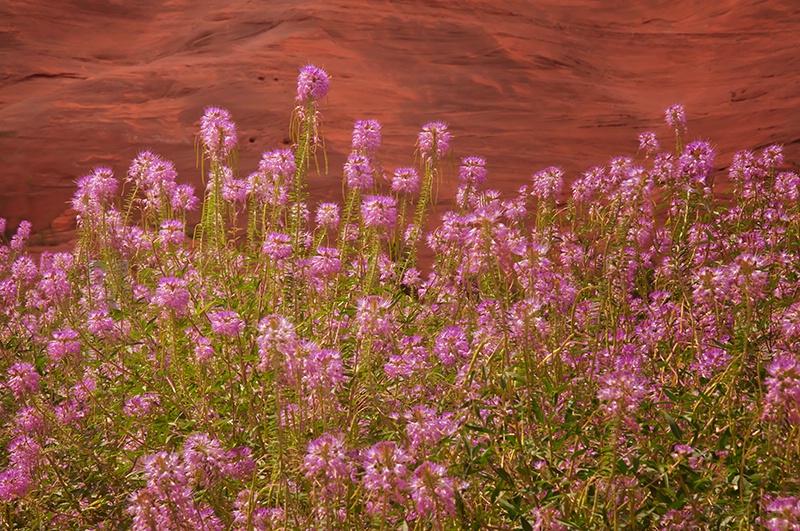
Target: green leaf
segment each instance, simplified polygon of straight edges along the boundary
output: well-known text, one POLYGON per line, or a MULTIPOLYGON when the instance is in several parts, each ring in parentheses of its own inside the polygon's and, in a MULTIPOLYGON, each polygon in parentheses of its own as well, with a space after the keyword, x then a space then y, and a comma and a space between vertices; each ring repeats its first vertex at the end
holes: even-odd
POLYGON ((681 441, 683 436, 683 432, 672 417, 668 413, 664 412, 664 415, 672 433, 676 440, 681 441))

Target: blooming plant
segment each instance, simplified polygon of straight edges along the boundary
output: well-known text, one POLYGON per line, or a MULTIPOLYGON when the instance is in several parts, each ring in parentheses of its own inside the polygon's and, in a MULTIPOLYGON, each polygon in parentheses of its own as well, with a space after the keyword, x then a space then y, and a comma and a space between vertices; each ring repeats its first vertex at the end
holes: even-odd
POLYGON ((81 238, 72 253, 43 253, 37 262, 25 252, 31 226, 24 222, 0 248, 0 523, 3 529, 263 530, 270 529, 799 529, 800 506, 800 176, 784 170, 781 147, 739 152, 728 170, 736 201, 723 205, 713 193, 714 149, 706 141, 690 139, 684 108, 672 105, 665 115, 676 136, 674 150, 663 151, 654 133, 642 133, 639 153, 588 170, 568 188, 561 168, 544 168, 508 200, 489 188, 485 158, 466 156, 459 170, 455 210, 443 213, 438 228, 422 234, 453 139, 446 123, 430 122, 419 133, 416 156, 389 171, 380 164, 381 125, 373 120, 357 121, 344 173, 343 202, 309 205, 305 182, 324 149, 319 103, 329 91, 330 78, 310 64, 301 70, 292 124, 293 149, 265 152, 256 172, 240 179, 236 165, 236 128, 229 111, 209 106, 202 117, 199 139, 206 187, 201 202, 162 157, 146 151, 135 159, 122 186, 109 168, 97 168, 80 180, 73 200, 81 238), (187 226, 187 213, 201 207, 201 222, 193 232, 187 226), (430 247, 432 263, 417 263, 421 245, 430 247))

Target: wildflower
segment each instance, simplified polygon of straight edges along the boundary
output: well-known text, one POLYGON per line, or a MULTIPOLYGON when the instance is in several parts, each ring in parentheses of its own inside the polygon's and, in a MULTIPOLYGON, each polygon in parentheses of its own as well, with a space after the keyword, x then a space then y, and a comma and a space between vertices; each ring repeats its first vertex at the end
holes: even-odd
POLYGON ((188 306, 190 295, 187 286, 187 282, 183 279, 172 277, 166 277, 159 280, 158 286, 154 295, 151 301, 151 305, 162 310, 171 310, 177 316, 184 316, 188 314, 188 306))
POLYGON ((647 382, 630 371, 624 369, 615 371, 601 378, 601 386, 596 395, 602 403, 602 409, 612 415, 630 413, 634 412, 643 398, 648 394, 647 382))
POLYGON ((211 344, 210 339, 196 331, 194 328, 188 328, 186 333, 190 340, 195 343, 193 350, 197 363, 204 364, 211 360, 215 354, 215 351, 211 344))
POLYGON ((431 516, 435 521, 447 517, 453 518, 455 514, 455 492, 453 480, 447 476, 446 469, 442 466, 426 460, 415 470, 410 482, 411 496, 415 504, 417 514, 422 517, 431 516))
POLYGON ((116 192, 118 183, 114 177, 111 169, 99 167, 94 169, 92 173, 81 178, 77 183, 77 189, 72 200, 72 207, 79 215, 88 216, 92 215, 104 210, 105 206, 113 197, 116 192))
POLYGON ((300 69, 300 73, 298 77, 297 92, 296 101, 301 102, 316 101, 324 98, 328 91, 329 87, 329 75, 323 70, 313 65, 309 64, 300 69))
POLYGON ((644 150, 647 156, 651 156, 657 153, 660 148, 658 141, 654 132, 647 131, 640 134, 638 138, 639 140, 639 146, 641 150, 644 150))
POLYGON ((102 335, 114 329, 114 320, 110 317, 107 309, 103 307, 103 309, 91 311, 88 315, 87 320, 87 330, 93 334, 102 335))
POLYGON ((393 327, 393 318, 390 309, 391 301, 379 295, 374 295, 361 298, 356 302, 356 311, 355 322, 359 328, 357 333, 360 338, 364 338, 368 336, 379 337, 388 335, 393 327))
POLYGON ((783 201, 787 204, 796 203, 800 198, 800 176, 793 172, 782 172, 776 177, 775 184, 775 191, 781 199, 783 201))
POLYGON ((14 251, 21 252, 31 235, 32 225, 29 221, 23 219, 20 223, 15 234, 12 238, 9 247, 14 251))
POLYGON ((475 186, 479 186, 485 183, 486 179, 487 171, 485 167, 487 161, 481 157, 474 156, 470 157, 462 158, 462 164, 459 169, 458 178, 463 183, 475 186))
POLYGON ((339 206, 335 203, 325 202, 327 203, 322 203, 318 206, 316 216, 316 222, 321 228, 332 229, 336 229, 340 222, 339 206))
POLYGON ((348 156, 347 161, 344 166, 344 174, 348 188, 356 190, 367 190, 373 187, 373 168, 369 159, 364 155, 354 152, 348 156))
POLYGON ((226 459, 226 454, 217 438, 212 438, 206 434, 200 433, 189 436, 185 441, 182 456, 188 473, 197 483, 208 486, 216 482, 220 477, 220 473, 226 459))
POLYGON ((324 278, 331 278, 338 274, 341 269, 341 262, 338 249, 327 247, 318 247, 317 254, 310 259, 311 272, 314 277, 319 279, 324 278))
POLYGON ((228 110, 210 106, 204 110, 204 114, 201 119, 200 136, 206 154, 213 162, 220 163, 228 158, 237 144, 236 127, 228 110))
POLYGON ((296 166, 295 157, 291 150, 283 149, 263 153, 261 161, 259 163, 259 171, 267 175, 285 180, 291 179, 294 175, 296 171, 296 166))
POLYGON ((293 350, 298 339, 293 324, 285 317, 279 314, 271 314, 264 317, 260 322, 258 326, 259 335, 255 338, 258 346, 258 350, 261 360, 259 365, 259 369, 264 371, 270 368, 270 359, 273 352, 281 350, 293 350))
POLYGON ((768 146, 762 151, 762 155, 758 161, 761 166, 769 170, 773 170, 781 165, 784 161, 783 148, 779 145, 774 144, 768 146))
POLYGON ((71 355, 75 356, 79 354, 81 349, 81 343, 79 339, 79 334, 75 331, 71 329, 64 329, 53 333, 53 339, 48 342, 47 349, 48 355, 52 362, 59 362, 65 356, 71 355))
POLYGON ((416 170, 413 168, 407 167, 405 168, 399 168, 394 172, 391 183, 391 190, 397 193, 406 193, 411 194, 419 191, 420 185, 420 180, 416 170))
POLYGON ((235 337, 243 331, 245 326, 244 322, 235 311, 227 310, 220 310, 208 314, 212 330, 217 334, 229 337, 235 337))
POLYGON ((763 419, 768 420, 778 420, 784 417, 790 423, 796 425, 800 424, 800 361, 796 356, 786 352, 776 356, 772 363, 766 368, 769 375, 765 380, 766 392, 764 399, 763 419))
POLYGON ((406 430, 409 439, 411 448, 414 450, 425 448, 429 449, 443 439, 452 435, 458 429, 458 424, 454 418, 454 414, 450 412, 438 415, 435 409, 424 405, 414 407, 403 415, 407 421, 406 430))
POLYGON ((355 122, 352 138, 352 148, 353 152, 359 152, 371 157, 376 153, 381 143, 381 124, 375 120, 360 120, 355 122))
POLYGON ((168 453, 163 451, 143 458, 145 476, 147 483, 145 487, 134 494, 131 498, 128 511, 133 517, 133 531, 145 531, 153 529, 202 529, 212 531, 223 530, 221 522, 209 506, 197 506, 193 499, 193 490, 189 480, 190 474, 186 466, 175 452, 168 453))
POLYGON ((171 199, 171 205, 174 210, 181 211, 181 210, 190 211, 196 210, 199 205, 199 200, 194 193, 194 186, 186 184, 176 186, 171 199))
POLYGON ((292 249, 291 237, 287 234, 274 232, 271 232, 266 235, 265 241, 262 245, 262 253, 271 259, 277 261, 291 257, 292 249))
POLYGON ((449 149, 451 136, 446 123, 438 121, 425 124, 418 136, 418 146, 423 159, 427 161, 435 159, 440 159, 446 154, 449 149))
POLYGON ((410 379, 416 375, 422 376, 428 374, 433 365, 429 362, 430 354, 427 348, 423 345, 423 337, 416 335, 402 338, 400 342, 400 352, 397 354, 391 354, 388 361, 384 366, 384 372, 391 380, 406 379, 410 379))
POLYGON ((309 354, 303 361, 303 369, 302 382, 308 389, 329 392, 335 390, 339 385, 345 381, 344 372, 341 355, 338 350, 332 349, 320 349, 313 345, 309 350, 309 354))
POLYGON ((395 200, 391 197, 385 196, 365 196, 362 201, 361 210, 362 218, 365 226, 371 228, 380 228, 389 231, 393 229, 397 217, 397 213, 395 200))
POLYGON ((161 404, 158 395, 151 393, 146 394, 136 395, 126 400, 123 409, 124 415, 131 417, 142 417, 150 413, 154 406, 161 404))
POLYGON ((714 153, 712 148, 708 142, 700 141, 695 141, 686 145, 683 153, 678 160, 678 170, 683 176, 689 186, 693 188, 696 184, 705 187, 709 186, 709 178, 713 169, 714 153))
POLYGON ((563 170, 551 166, 534 174, 532 177, 533 182, 530 191, 533 197, 543 200, 556 199, 560 193, 563 183, 563 170))
POLYGON ((364 475, 363 482, 370 498, 367 504, 368 511, 374 514, 382 514, 391 501, 403 507, 408 487, 408 481, 409 471, 406 465, 410 460, 407 454, 393 441, 380 441, 364 452, 364 475))
POLYGON ((679 104, 674 104, 666 109, 665 116, 666 123, 676 131, 676 133, 686 131, 686 114, 683 106, 679 104))
POLYGON ((784 531, 800 529, 800 497, 796 496, 787 496, 785 497, 777 497, 773 499, 766 499, 764 505, 764 511, 770 516, 761 524, 769 531, 784 531))
POLYGON ((35 368, 32 364, 25 362, 17 362, 9 368, 6 384, 12 391, 16 399, 20 400, 29 395, 36 394, 39 390, 39 375, 35 368))
POLYGON ((182 244, 185 238, 184 225, 180 220, 172 219, 163 221, 159 229, 158 238, 159 243, 164 246, 178 246, 182 244))
POLYGON ((246 199, 248 191, 248 185, 246 181, 232 178, 223 181, 222 185, 221 194, 223 199, 231 203, 243 203, 246 199))
POLYGON ((446 326, 437 336, 433 351, 442 363, 447 366, 451 366, 455 364, 456 360, 464 360, 470 358, 470 349, 466 334, 461 326, 446 326))
POLYGON ((322 501, 330 501, 343 495, 347 489, 347 482, 350 476, 350 467, 344 451, 344 443, 340 435, 325 434, 309 443, 303 465, 305 476, 311 483, 322 501))
POLYGON ((32 258, 27 255, 21 255, 12 263, 11 270, 12 278, 23 285, 32 283, 38 276, 38 270, 32 258))

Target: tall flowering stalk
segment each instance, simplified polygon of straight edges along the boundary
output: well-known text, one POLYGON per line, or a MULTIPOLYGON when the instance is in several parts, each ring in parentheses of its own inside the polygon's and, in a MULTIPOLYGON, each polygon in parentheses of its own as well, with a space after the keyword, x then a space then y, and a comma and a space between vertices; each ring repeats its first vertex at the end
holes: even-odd
POLYGON ((209 170, 200 228, 200 238, 216 248, 222 248, 227 240, 226 218, 228 213, 228 202, 224 199, 223 194, 225 189, 233 179, 231 166, 234 160, 237 142, 236 127, 228 110, 215 107, 207 107, 201 120, 200 135, 199 139, 203 149, 203 161, 209 161, 209 170))
POLYGON ((451 134, 446 123, 439 121, 425 124, 418 135, 417 146, 423 173, 420 185, 420 194, 412 223, 407 232, 405 246, 405 255, 400 276, 416 265, 417 247, 421 240, 428 213, 432 205, 434 180, 440 174, 440 162, 450 149, 451 134))
POLYGON ((329 87, 329 76, 324 70, 309 63, 300 69, 297 86, 296 105, 292 114, 290 132, 292 141, 296 147, 295 156, 295 173, 293 182, 289 192, 289 203, 292 210, 289 221, 289 230, 293 237, 296 253, 300 253, 300 230, 304 227, 301 205, 306 201, 306 186, 312 158, 316 161, 316 148, 324 145, 321 127, 321 117, 318 108, 318 104, 327 94, 329 87))

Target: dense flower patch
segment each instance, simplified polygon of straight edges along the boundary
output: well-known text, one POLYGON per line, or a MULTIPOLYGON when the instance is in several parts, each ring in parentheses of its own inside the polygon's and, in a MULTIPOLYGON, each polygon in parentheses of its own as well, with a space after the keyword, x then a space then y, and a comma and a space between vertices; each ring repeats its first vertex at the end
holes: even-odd
POLYGON ((454 166, 447 123, 430 122, 419 133, 414 166, 386 168, 380 158, 381 125, 372 119, 355 122, 351 153, 343 170, 343 203, 308 204, 306 180, 324 146, 319 102, 330 88, 326 72, 310 65, 301 70, 291 128, 294 149, 265 152, 257 170, 244 178, 235 166, 236 127, 228 110, 207 107, 199 131, 205 181, 202 202, 190 185, 180 184, 173 165, 153 152, 141 152, 121 181, 107 168, 98 168, 78 182, 73 204, 79 216, 80 241, 73 253, 43 254, 38 263, 24 252, 31 225, 24 222, 0 252, 0 522, 9 529, 257 530, 272 529, 799 529, 800 513, 800 177, 782 170, 781 147, 739 152, 729 170, 736 202, 722 205, 713 194, 714 149, 707 141, 690 140, 684 108, 672 105, 665 116, 675 133, 674 148, 662 149, 654 133, 642 133, 639 152, 587 170, 566 193, 563 172, 555 166, 536 172, 513 198, 491 191, 484 158, 469 155, 459 164, 456 210, 444 213, 436 230, 424 233, 437 181, 454 166), (433 266, 423 272, 416 255, 423 244, 433 251, 433 266), (187 212, 202 208, 201 222, 193 232, 186 226, 187 212))

